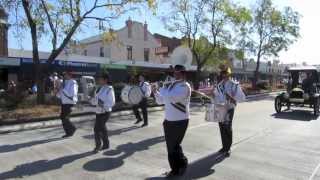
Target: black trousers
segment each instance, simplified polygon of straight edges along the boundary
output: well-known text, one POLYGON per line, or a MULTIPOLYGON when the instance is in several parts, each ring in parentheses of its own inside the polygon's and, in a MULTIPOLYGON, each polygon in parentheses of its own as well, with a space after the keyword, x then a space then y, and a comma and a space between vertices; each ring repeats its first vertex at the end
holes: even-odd
POLYGON ((60 119, 62 120, 62 124, 65 132, 67 135, 72 135, 76 129, 74 125, 71 123, 70 118, 70 113, 71 115, 73 105, 71 104, 62 104, 61 106, 61 110, 60 119))
POLYGON ((107 122, 110 116, 110 112, 105 112, 107 113, 100 114, 96 114, 96 119, 94 127, 94 135, 95 139, 96 147, 100 147, 101 145, 101 143, 108 146, 109 145, 108 134, 106 126, 106 122, 107 122))
POLYGON ((143 98, 141 102, 137 105, 134 105, 133 107, 133 111, 137 120, 140 121, 142 121, 141 114, 140 116, 139 108, 141 108, 144 122, 146 124, 148 124, 148 120, 147 105, 147 98, 143 98))
POLYGON ((220 122, 219 125, 221 137, 222 143, 222 147, 224 151, 229 151, 231 147, 233 139, 232 130, 232 122, 234 114, 234 109, 230 109, 227 113, 227 116, 229 116, 225 118, 229 118, 229 120, 224 122, 220 122))
POLYGON ((184 169, 187 168, 188 162, 188 161, 183 152, 181 145, 183 139, 185 135, 186 130, 187 130, 189 120, 173 121, 169 121, 165 120, 163 124, 168 154, 168 159, 171 170, 175 173, 177 173, 180 169, 184 169))

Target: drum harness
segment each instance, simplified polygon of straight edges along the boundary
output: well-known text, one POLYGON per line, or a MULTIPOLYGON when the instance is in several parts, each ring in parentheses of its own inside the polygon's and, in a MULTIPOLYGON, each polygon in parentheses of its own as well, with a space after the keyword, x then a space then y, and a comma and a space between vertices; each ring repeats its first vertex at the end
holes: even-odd
MULTIPOLYGON (((173 107, 180 111, 184 113, 186 113, 186 106, 183 104, 179 102, 175 103, 170 103, 173 107)), ((168 90, 171 91, 175 86, 181 82, 183 81, 175 81, 169 88, 168 90)))

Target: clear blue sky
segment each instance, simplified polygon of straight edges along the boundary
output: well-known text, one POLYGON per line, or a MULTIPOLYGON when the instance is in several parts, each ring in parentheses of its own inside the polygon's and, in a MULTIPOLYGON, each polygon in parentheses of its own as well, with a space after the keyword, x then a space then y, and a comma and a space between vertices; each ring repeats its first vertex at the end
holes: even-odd
MULTIPOLYGON (((320 22, 319 24, 320 13, 319 9, 320 5, 320 1, 314 0, 274 0, 274 3, 280 8, 286 6, 290 6, 297 11, 302 15, 301 20, 301 38, 294 44, 290 48, 287 52, 280 52, 280 61, 286 63, 296 62, 299 63, 306 62, 310 64, 320 64, 320 53, 318 53, 318 43, 320 42, 320 38, 319 34, 320 30, 320 22)), ((154 16, 149 12, 135 12, 123 16, 119 19, 113 22, 113 28, 116 29, 123 27, 125 24, 126 19, 130 16, 133 20, 141 22, 147 21, 149 29, 152 33, 158 33, 163 34, 169 36, 178 36, 178 34, 167 31, 159 18, 154 16)), ((13 32, 9 32, 9 48, 19 48, 30 49, 32 48, 30 39, 29 34, 26 35, 24 41, 20 43, 19 40, 15 39, 12 33, 13 32)), ((83 38, 98 34, 99 32, 93 28, 89 28, 86 32, 81 34, 77 38, 83 38)), ((47 43, 45 43, 49 41, 43 40, 40 45, 40 50, 45 51, 49 51, 51 46, 47 43)), ((250 7, 255 0, 237 0, 241 3, 250 7)), ((163 7, 159 6, 160 12, 156 15, 160 16, 163 15, 168 7, 163 7)))

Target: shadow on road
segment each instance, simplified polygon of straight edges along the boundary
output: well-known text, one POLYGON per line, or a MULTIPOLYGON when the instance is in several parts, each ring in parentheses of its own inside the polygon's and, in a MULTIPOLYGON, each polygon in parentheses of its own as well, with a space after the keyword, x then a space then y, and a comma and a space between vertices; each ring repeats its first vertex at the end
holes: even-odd
POLYGON ((4 145, 0 146, 0 153, 4 153, 16 151, 23 148, 26 148, 37 145, 48 143, 60 140, 63 140, 60 138, 55 138, 51 139, 40 140, 28 142, 18 144, 8 145, 4 145))
POLYGON ((312 112, 304 110, 290 110, 288 111, 284 111, 280 113, 275 113, 271 115, 273 117, 277 119, 287 120, 304 121, 308 121, 315 120, 319 117, 314 116, 312 112))
POLYGON ((120 145, 114 150, 110 150, 103 153, 107 156, 112 156, 114 157, 109 157, 98 159, 93 160, 88 162, 84 164, 83 168, 88 171, 100 172, 101 171, 106 171, 118 168, 124 164, 124 160, 129 157, 133 155, 134 153, 147 150, 152 146, 159 143, 165 141, 164 136, 159 136, 161 137, 157 137, 145 140, 135 143, 131 143, 131 142, 126 144, 120 145))
MULTIPOLYGON (((221 154, 217 152, 215 153, 198 160, 194 162, 189 165, 187 170, 185 174, 181 177, 173 178, 174 179, 185 180, 198 179, 206 177, 211 175, 216 171, 213 169, 213 166, 221 162, 225 159, 225 156, 221 155, 221 154)), ((146 180, 156 180, 167 179, 164 177, 149 177, 151 178, 146 178, 146 180)))
MULTIPOLYGON (((110 136, 119 135, 126 132, 132 131, 138 129, 142 128, 139 126, 129 126, 131 127, 127 127, 114 130, 108 130, 108 135, 110 136)), ((94 134, 89 134, 91 135, 87 135, 83 136, 83 138, 88 139, 94 139, 94 134)))
POLYGON ((79 159, 92 155, 92 152, 87 152, 83 153, 73 155, 67 156, 66 156, 51 160, 41 160, 16 166, 13 170, 6 172, 0 174, 0 179, 11 179, 22 178, 25 176, 30 176, 58 169, 62 168, 64 165, 69 164, 79 159))

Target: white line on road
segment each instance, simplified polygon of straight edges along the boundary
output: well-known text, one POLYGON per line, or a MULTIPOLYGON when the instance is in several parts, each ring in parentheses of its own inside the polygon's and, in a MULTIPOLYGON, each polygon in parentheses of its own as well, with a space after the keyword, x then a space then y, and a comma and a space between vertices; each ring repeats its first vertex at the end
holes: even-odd
POLYGON ((194 129, 201 127, 206 126, 210 124, 214 124, 209 122, 208 122, 206 123, 202 123, 198 125, 193 126, 187 129, 191 130, 194 129))
POLYGON ((309 180, 313 180, 313 179, 318 171, 320 167, 320 162, 316 168, 315 168, 313 172, 309 178, 309 180))

